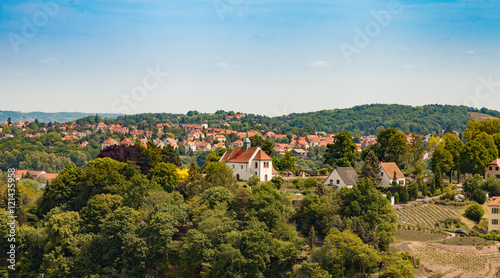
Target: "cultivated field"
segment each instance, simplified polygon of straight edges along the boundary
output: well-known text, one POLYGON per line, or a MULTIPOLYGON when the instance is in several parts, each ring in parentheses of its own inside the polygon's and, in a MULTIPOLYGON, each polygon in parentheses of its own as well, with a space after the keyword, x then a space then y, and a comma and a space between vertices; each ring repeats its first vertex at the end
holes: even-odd
POLYGON ((407 225, 413 225, 423 227, 433 228, 439 223, 444 220, 458 217, 463 211, 464 207, 447 206, 443 205, 431 204, 426 203, 424 204, 420 204, 413 206, 400 208, 396 210, 398 218, 398 224, 407 225))
POLYGON ((474 246, 457 246, 420 242, 403 242, 392 245, 398 250, 404 252, 409 251, 415 259, 419 259, 421 267, 436 274, 440 274, 440 277, 496 277, 497 270, 500 265, 500 254, 496 245, 484 247, 480 249, 474 246))

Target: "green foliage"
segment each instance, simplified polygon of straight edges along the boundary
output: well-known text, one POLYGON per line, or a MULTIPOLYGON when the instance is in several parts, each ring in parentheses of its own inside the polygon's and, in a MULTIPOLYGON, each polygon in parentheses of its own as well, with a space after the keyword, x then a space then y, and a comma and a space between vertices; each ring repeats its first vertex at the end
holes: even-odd
POLYGON ((248 186, 253 186, 257 185, 260 181, 260 178, 256 175, 255 174, 251 176, 250 177, 248 181, 248 186))
POLYGON ((271 181, 276 189, 281 189, 282 184, 283 186, 284 181, 283 177, 279 176, 273 176, 273 179, 272 177, 271 181))
POLYGON ((285 219, 290 218, 294 211, 292 203, 288 195, 285 193, 276 189, 268 183, 260 183, 253 188, 251 193, 248 196, 248 203, 247 212, 249 217, 255 217, 260 221, 265 223, 269 229, 273 229, 277 224, 285 219))
POLYGON ((474 203, 466 208, 465 212, 465 216, 477 222, 479 222, 484 214, 484 210, 482 206, 480 204, 474 203))
POLYGON ((273 157, 273 161, 272 163, 273 167, 279 171, 290 171, 294 169, 295 169, 295 159, 296 158, 292 157, 292 153, 291 151, 287 151, 283 157, 281 159, 277 156, 273 157))
POLYGON ((209 207, 213 209, 217 204, 222 204, 226 205, 226 206, 231 204, 235 198, 235 197, 227 188, 221 187, 214 187, 208 189, 201 194, 201 199, 206 202, 208 203, 209 207))
POLYGON ((472 140, 465 145, 461 151, 460 156, 459 168, 460 172, 464 173, 479 174, 484 174, 487 164, 492 160, 489 153, 488 149, 480 142, 476 140, 472 140))
POLYGON ((222 186, 228 188, 232 188, 235 184, 235 180, 233 176, 233 172, 231 168, 230 168, 223 162, 208 162, 204 169, 207 173, 205 178, 208 186, 211 187, 222 186))
POLYGON ((365 275, 373 273, 381 259, 376 250, 371 246, 364 243, 358 236, 347 230, 341 232, 333 227, 329 232, 322 247, 314 251, 312 255, 312 261, 319 263, 320 267, 336 277, 348 277, 357 276, 357 274, 363 274, 365 275))
MULTIPOLYGON (((366 224, 366 229, 374 232, 377 239, 372 242, 379 250, 388 250, 390 244, 394 239, 394 235, 396 228, 396 214, 392 208, 389 201, 383 197, 381 193, 374 188, 370 180, 361 178, 356 186, 351 189, 342 188, 334 197, 339 205, 338 213, 340 217, 344 217, 353 219, 357 218, 366 224)), ((363 237, 361 229, 358 235, 363 237)), ((338 229, 340 225, 335 225, 338 229)))
POLYGON ((273 143, 270 141, 266 139, 263 139, 260 135, 250 136, 251 146, 254 147, 260 147, 266 154, 270 156, 273 151, 273 143))
POLYGON ((359 158, 357 147, 353 141, 352 137, 348 131, 344 131, 335 135, 335 144, 328 144, 326 151, 324 155, 324 163, 341 167, 353 167, 359 158))
POLYGON ((164 190, 168 192, 172 192, 176 188, 179 183, 179 175, 177 172, 177 168, 174 164, 161 162, 154 167, 148 174, 148 179, 160 185, 164 190))
POLYGON ((373 150, 370 149, 365 158, 363 166, 361 170, 360 178, 361 177, 370 179, 374 185, 378 185, 380 181, 380 175, 381 167, 378 159, 376 155, 373 150))
POLYGON ((472 200, 476 202, 481 205, 485 203, 486 199, 486 194, 480 189, 475 189, 472 193, 472 200))
POLYGON ((379 143, 375 148, 378 157, 381 161, 390 162, 394 162, 399 166, 397 167, 403 168, 409 148, 406 137, 404 133, 393 128, 379 130, 377 137, 377 142, 379 143))

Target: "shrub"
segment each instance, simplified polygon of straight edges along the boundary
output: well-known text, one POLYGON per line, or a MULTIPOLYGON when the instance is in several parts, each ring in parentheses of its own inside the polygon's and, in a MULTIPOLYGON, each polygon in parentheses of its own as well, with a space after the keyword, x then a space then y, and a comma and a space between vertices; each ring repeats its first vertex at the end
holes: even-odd
POLYGON ((248 181, 248 186, 252 187, 253 186, 257 185, 260 181, 260 178, 256 175, 255 174, 251 176, 248 181))
POLYGON ((284 182, 284 181, 283 177, 279 176, 274 176, 271 180, 271 181, 273 184, 275 188, 280 189, 281 189, 281 187, 284 182))
POLYGON ((475 189, 472 194, 472 200, 480 204, 484 204, 486 200, 486 195, 483 191, 479 189, 475 189))
POLYGON ((474 203, 466 208, 465 212, 465 216, 474 221, 479 222, 484 214, 484 210, 482 206, 480 204, 476 203, 474 203))

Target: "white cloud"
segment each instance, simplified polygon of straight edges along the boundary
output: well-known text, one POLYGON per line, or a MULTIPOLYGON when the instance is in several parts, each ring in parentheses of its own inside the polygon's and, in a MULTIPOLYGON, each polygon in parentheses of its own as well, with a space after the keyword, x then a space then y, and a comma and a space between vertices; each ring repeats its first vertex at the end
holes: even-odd
POLYGON ((309 65, 311 68, 329 68, 330 66, 330 64, 328 62, 319 60, 318 61, 310 62, 309 65))
POLYGON ((473 50, 469 50, 464 52, 467 54, 470 55, 474 55, 477 53, 473 50))
POLYGON ((226 62, 220 62, 215 65, 221 69, 226 70, 230 70, 235 68, 236 67, 226 62))
POLYGON ((55 57, 49 57, 51 58, 47 58, 40 61, 40 62, 44 64, 51 65, 59 64, 61 62, 55 57))

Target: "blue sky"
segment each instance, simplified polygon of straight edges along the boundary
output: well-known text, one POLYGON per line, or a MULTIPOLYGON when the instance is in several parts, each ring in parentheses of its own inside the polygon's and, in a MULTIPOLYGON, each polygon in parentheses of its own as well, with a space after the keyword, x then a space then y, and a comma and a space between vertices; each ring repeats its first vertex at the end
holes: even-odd
POLYGON ((153 112, 185 113, 191 109, 209 113, 221 109, 277 116, 290 113, 349 107, 369 103, 395 103, 417 105, 434 103, 476 106, 500 110, 500 1, 389 1, 257 0, 152 0, 92 1, 70 0, 15 1, 7 0, 0 3, 0 91, 2 95, 0 110, 39 111, 54 112, 61 111, 134 113, 153 112))

